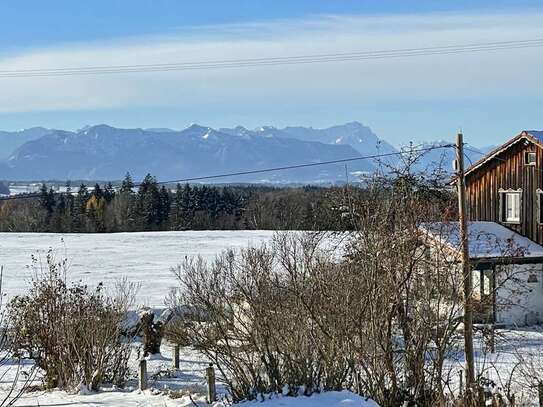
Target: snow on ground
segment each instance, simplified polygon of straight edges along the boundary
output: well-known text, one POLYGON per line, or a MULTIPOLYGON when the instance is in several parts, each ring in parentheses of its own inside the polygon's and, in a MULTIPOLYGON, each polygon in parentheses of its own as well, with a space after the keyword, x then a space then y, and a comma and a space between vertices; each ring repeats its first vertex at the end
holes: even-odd
MULTIPOLYGON (((92 407, 128 406, 155 407, 181 407, 194 406, 189 393, 198 406, 208 406, 205 402, 205 369, 209 362, 198 352, 190 348, 182 348, 180 354, 180 370, 173 369, 172 354, 172 346, 165 342, 162 347, 163 358, 153 358, 148 361, 149 381, 150 389, 143 392, 137 390, 136 374, 137 364, 137 352, 134 353, 131 363, 133 376, 125 390, 105 389, 98 393, 84 395, 55 391, 50 392, 38 391, 25 394, 15 405, 20 406, 71 406, 84 405, 92 407), (174 399, 167 396, 170 391, 176 392, 179 397, 174 399)), ((476 334, 475 343, 477 372, 494 381, 503 394, 510 382, 511 392, 515 394, 518 404, 526 407, 538 405, 536 389, 529 390, 522 382, 522 376, 517 364, 520 356, 529 363, 533 362, 539 369, 539 374, 543 374, 543 357, 540 352, 543 347, 543 327, 530 327, 514 330, 496 330, 496 351, 492 354, 484 352, 480 334, 476 334)), ((348 406, 377 407, 375 403, 345 391, 326 393, 309 397, 267 397, 263 404, 261 398, 257 401, 242 403, 240 407, 251 407, 259 405, 266 407, 301 407, 348 406)), ((458 388, 458 373, 463 367, 463 356, 459 354, 450 356, 446 363, 446 372, 450 367, 449 387, 456 392, 458 388)), ((5 375, 5 367, 0 367, 0 399, 8 389, 13 371, 5 375)), ((226 391, 218 376, 218 393, 223 395, 226 391)), ((215 407, 223 407, 218 402, 215 407)), ((136 342, 135 349, 140 345, 136 342)))
POLYGON ((327 392, 319 394, 315 394, 310 397, 306 397, 302 396, 298 397, 274 397, 263 401, 259 400, 250 402, 242 403, 239 407, 251 407, 255 406, 270 407, 341 407, 345 406, 368 407, 379 407, 373 400, 367 400, 360 396, 348 391, 342 391, 340 392, 327 392))
MULTIPOLYGON (((503 395, 508 392, 515 395, 517 404, 525 407, 538 406, 537 389, 529 387, 528 380, 526 373, 527 368, 534 367, 529 373, 533 377, 543 377, 543 325, 511 329, 496 329, 495 334, 495 352, 490 352, 488 341, 484 339, 481 331, 477 329, 474 336, 475 366, 476 374, 490 382, 489 389, 503 395)), ((463 342, 459 337, 458 344, 458 353, 449 355, 445 362, 444 371, 444 378, 447 382, 447 387, 457 394, 459 389, 460 380, 459 376, 463 373, 465 358, 462 350, 463 342)))
POLYGON ((31 255, 41 252, 42 258, 48 249, 53 249, 57 260, 68 258, 70 266, 68 278, 74 281, 80 280, 91 285, 103 282, 106 287, 112 287, 116 280, 126 276, 129 281, 142 283, 136 300, 139 305, 163 306, 165 297, 176 282, 170 269, 183 261, 185 257, 201 255, 204 259, 211 260, 220 252, 229 248, 244 248, 271 240, 273 231, 184 231, 182 232, 153 232, 106 234, 58 234, 36 233, 0 233, 0 266, 4 266, 3 291, 8 297, 25 292, 32 274, 27 266, 31 264, 31 255))
MULTIPOLYGON (((25 393, 14 405, 20 407, 33 407, 60 406, 67 407, 84 405, 90 407, 167 407, 210 406, 205 402, 206 386, 204 374, 207 362, 199 353, 189 348, 180 349, 180 369, 176 371, 172 366, 172 347, 166 344, 162 347, 163 358, 153 358, 148 361, 149 381, 149 390, 142 392, 138 390, 135 378, 130 381, 126 389, 121 390, 106 388, 99 392, 87 394, 72 394, 62 391, 37 391, 25 393), (170 390, 178 393, 178 398, 173 398, 166 395, 170 390)), ((340 392, 328 392, 307 397, 303 396, 294 398, 290 397, 267 396, 263 404, 261 398, 257 401, 241 403, 242 407, 260 406, 271 407, 336 407, 345 406, 368 407, 379 407, 376 403, 347 391, 340 392)), ((8 373, 0 383, 0 399, 4 397, 9 388, 10 378, 13 376, 8 373)), ((219 382, 216 389, 219 395, 225 395, 225 389, 219 382)), ((223 407, 228 404, 220 402, 213 403, 213 407, 223 407)), ((135 357, 132 362, 134 370, 138 364, 135 357)), ((6 369, 0 369, 0 376, 4 373, 6 369)), ((34 382, 39 385, 39 377, 34 382)))
MULTIPOLYGON (((172 352, 172 346, 165 342, 162 347, 162 358, 153 358, 148 361, 148 380, 149 390, 142 392, 137 389, 137 355, 136 348, 140 345, 136 342, 131 363, 131 379, 125 389, 104 388, 101 392, 86 394, 72 394, 62 391, 35 391, 25 393, 14 405, 19 407, 26 406, 75 406, 80 405, 93 406, 141 406, 158 407, 175 406, 184 407, 190 405, 194 406, 188 394, 192 394, 192 399, 200 405, 205 405, 206 384, 204 372, 209 363, 200 353, 190 348, 181 348, 180 353, 180 370, 173 369, 172 352), (166 395, 172 391, 180 394, 176 399, 166 395)), ((0 398, 1 400, 9 389, 12 377, 15 373, 15 369, 6 372, 6 366, 1 366, 0 371, 2 378, 0 382, 0 398)), ((216 389, 220 395, 225 393, 225 388, 219 382, 216 389)), ((34 384, 39 385, 40 379, 39 375, 35 377, 34 384)), ((31 365, 26 365, 25 370, 29 369, 31 365)))

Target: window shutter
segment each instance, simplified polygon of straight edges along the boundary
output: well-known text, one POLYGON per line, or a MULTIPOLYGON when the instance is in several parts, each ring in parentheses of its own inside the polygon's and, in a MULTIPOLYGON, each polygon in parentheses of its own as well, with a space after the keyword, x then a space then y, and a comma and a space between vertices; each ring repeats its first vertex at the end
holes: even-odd
POLYGON ((522 190, 520 190, 519 197, 519 206, 518 210, 519 216, 519 221, 524 224, 523 219, 523 195, 522 190))
POLYGON ((505 220, 505 203, 504 201, 505 197, 505 193, 501 192, 498 193, 499 197, 499 220, 500 222, 504 222, 505 220))

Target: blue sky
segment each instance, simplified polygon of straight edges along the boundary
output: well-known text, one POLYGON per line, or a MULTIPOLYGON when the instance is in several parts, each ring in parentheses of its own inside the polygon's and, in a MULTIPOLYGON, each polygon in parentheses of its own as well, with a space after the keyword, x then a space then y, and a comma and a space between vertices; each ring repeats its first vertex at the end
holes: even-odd
MULTIPOLYGON (((397 145, 409 142, 450 138, 461 128, 472 145, 496 144, 523 129, 543 128, 542 101, 541 48, 476 54, 284 67, 251 68, 247 69, 38 79, 34 78, 0 79, 0 129, 12 130, 39 125, 73 130, 88 124, 105 123, 125 127, 163 127, 182 128, 193 122, 214 126, 306 125, 320 127, 356 120, 369 125, 380 136, 397 145)), ((0 70, 107 65, 163 63, 390 49, 543 38, 543 8, 535 1, 349 1, 298 0, 294 1, 169 1, 105 0, 83 1, 64 0, 41 2, 30 0, 3 0, 0 4, 0 70)))

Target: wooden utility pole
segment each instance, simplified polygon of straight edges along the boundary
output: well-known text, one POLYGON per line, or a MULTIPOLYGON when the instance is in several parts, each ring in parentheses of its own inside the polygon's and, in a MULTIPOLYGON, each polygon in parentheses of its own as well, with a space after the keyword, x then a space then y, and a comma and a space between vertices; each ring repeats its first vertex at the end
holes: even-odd
POLYGON ((466 364, 466 390, 473 392, 475 381, 474 356, 473 343, 473 329, 472 286, 472 278, 469 254, 468 229, 467 228, 464 165, 463 135, 459 133, 456 140, 457 174, 457 180, 459 211, 460 239, 461 259, 463 279, 464 305, 464 315, 463 319, 464 327, 464 345, 466 364))

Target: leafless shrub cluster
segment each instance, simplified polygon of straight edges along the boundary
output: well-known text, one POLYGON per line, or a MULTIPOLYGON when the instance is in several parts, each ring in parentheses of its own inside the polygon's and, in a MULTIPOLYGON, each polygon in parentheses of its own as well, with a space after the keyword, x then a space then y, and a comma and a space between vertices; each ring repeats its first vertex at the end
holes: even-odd
MULTIPOLYGON (((448 221, 457 219, 455 194, 445 187, 439 178, 422 176, 410 171, 413 161, 409 159, 404 170, 366 178, 364 192, 353 198, 349 186, 339 192, 333 205, 352 226, 350 232, 321 234, 315 233, 279 234, 270 245, 234 252, 225 252, 209 265, 200 259, 189 259, 175 270, 180 286, 179 295, 169 298, 175 308, 188 307, 195 312, 191 316, 179 319, 171 330, 171 341, 196 346, 218 367, 235 400, 256 398, 260 393, 307 394, 323 390, 349 389, 375 400, 383 407, 406 405, 428 406, 469 405, 481 402, 488 387, 484 370, 478 371, 478 385, 473 394, 477 401, 459 394, 458 370, 462 368, 463 279, 459 264, 460 252, 451 244, 435 244, 447 236, 454 236, 454 224, 448 221), (442 226, 431 243, 424 231, 429 223, 442 226)), ((470 236, 470 239, 492 248, 502 260, 493 287, 474 285, 473 297, 479 289, 482 314, 484 302, 499 290, 515 287, 510 296, 496 300, 496 307, 504 308, 525 289, 518 277, 525 273, 507 265, 507 257, 516 256, 521 248, 499 240, 497 236, 470 236)), ((505 395, 499 399, 511 399, 510 390, 503 388, 505 395)))
POLYGON ((306 233, 276 235, 272 245, 221 254, 212 265, 199 259, 188 260, 175 271, 182 287, 177 303, 206 311, 190 322, 185 319, 181 332, 216 364, 236 400, 256 397, 258 393, 277 392, 296 394, 347 388, 374 399, 382 406, 395 406, 410 402, 428 406, 446 402, 453 390, 448 388, 446 357, 456 350, 461 301, 459 276, 445 271, 450 261, 450 254, 428 253, 421 244, 418 225, 447 214, 450 194, 422 184, 409 175, 392 180, 376 178, 368 187, 365 198, 353 204, 351 214, 359 232, 333 235, 306 233))
POLYGON ((109 295, 101 284, 92 289, 82 284, 67 284, 65 276, 66 262, 56 263, 53 254, 49 252, 42 266, 36 258, 34 262, 36 273, 32 280, 29 291, 26 295, 16 297, 9 303, 9 314, 15 349, 21 354, 33 359, 38 367, 44 371, 45 388, 61 388, 71 390, 97 390, 101 383, 107 382, 122 386, 126 382, 130 344, 121 337, 122 322, 133 297, 133 287, 126 283, 120 283, 114 294, 109 295))

